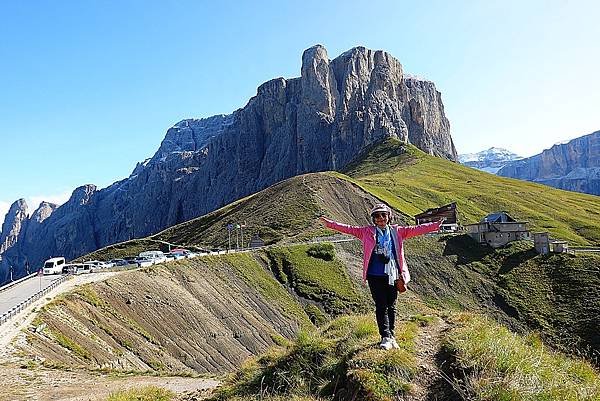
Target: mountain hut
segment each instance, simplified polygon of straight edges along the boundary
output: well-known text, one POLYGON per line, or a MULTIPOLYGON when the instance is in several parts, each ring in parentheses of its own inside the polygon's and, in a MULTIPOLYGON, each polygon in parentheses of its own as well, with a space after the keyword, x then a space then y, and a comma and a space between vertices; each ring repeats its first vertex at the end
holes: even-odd
POLYGON ((454 232, 458 230, 458 221, 456 203, 454 202, 437 208, 431 208, 421 213, 414 216, 416 225, 425 223, 438 221, 442 218, 446 218, 440 229, 441 231, 454 232))
POLYGON ((527 228, 527 222, 523 221, 521 222, 517 221, 506 212, 501 211, 489 214, 482 219, 479 223, 466 225, 465 228, 469 236, 481 244, 487 244, 493 248, 497 248, 505 245, 512 241, 523 240, 531 240, 531 235, 527 228))

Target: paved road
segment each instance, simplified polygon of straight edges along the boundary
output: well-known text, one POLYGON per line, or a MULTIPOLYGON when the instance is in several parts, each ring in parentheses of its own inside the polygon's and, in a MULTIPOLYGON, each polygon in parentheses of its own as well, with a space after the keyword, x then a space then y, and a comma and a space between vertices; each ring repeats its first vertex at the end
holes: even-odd
POLYGON ((23 301, 27 300, 31 296, 41 290, 49 286, 52 281, 58 279, 61 275, 50 275, 46 276, 35 276, 20 283, 10 288, 0 292, 0 316, 23 301))

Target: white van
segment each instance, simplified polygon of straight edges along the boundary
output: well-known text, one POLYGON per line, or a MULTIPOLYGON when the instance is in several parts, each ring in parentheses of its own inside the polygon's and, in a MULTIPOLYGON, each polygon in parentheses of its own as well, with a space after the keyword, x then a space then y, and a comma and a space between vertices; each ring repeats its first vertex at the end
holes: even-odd
POLYGON ((56 257, 46 260, 44 263, 43 270, 43 274, 46 275, 57 274, 61 274, 64 266, 65 264, 65 258, 63 257, 56 257))
POLYGON ((146 252, 142 252, 137 256, 141 259, 150 259, 154 265, 155 264, 164 262, 168 261, 165 255, 162 251, 144 251, 146 252))

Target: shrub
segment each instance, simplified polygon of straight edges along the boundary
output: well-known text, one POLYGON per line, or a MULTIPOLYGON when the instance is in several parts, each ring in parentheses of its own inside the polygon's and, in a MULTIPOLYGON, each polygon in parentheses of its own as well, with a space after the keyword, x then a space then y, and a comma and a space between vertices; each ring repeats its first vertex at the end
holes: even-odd
POLYGON ((334 259, 335 253, 334 246, 330 243, 322 243, 318 244, 312 245, 307 249, 307 254, 312 257, 324 260, 326 261, 330 261, 334 259))

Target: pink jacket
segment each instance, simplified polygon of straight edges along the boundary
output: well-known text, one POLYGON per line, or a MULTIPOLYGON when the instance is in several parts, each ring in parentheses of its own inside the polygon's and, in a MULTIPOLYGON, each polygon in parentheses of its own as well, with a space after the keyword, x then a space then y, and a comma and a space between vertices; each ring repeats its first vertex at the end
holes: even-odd
MULTIPOLYGON (((390 225, 392 232, 392 240, 396 249, 397 265, 400 269, 400 273, 405 283, 410 282, 410 274, 404 257, 403 240, 416 236, 421 235, 438 230, 443 222, 439 221, 415 226, 408 226, 390 225)), ((343 233, 350 234, 361 240, 363 247, 363 283, 366 282, 368 266, 371 255, 376 244, 376 233, 375 226, 353 226, 342 224, 326 218, 324 218, 327 227, 343 233)))

